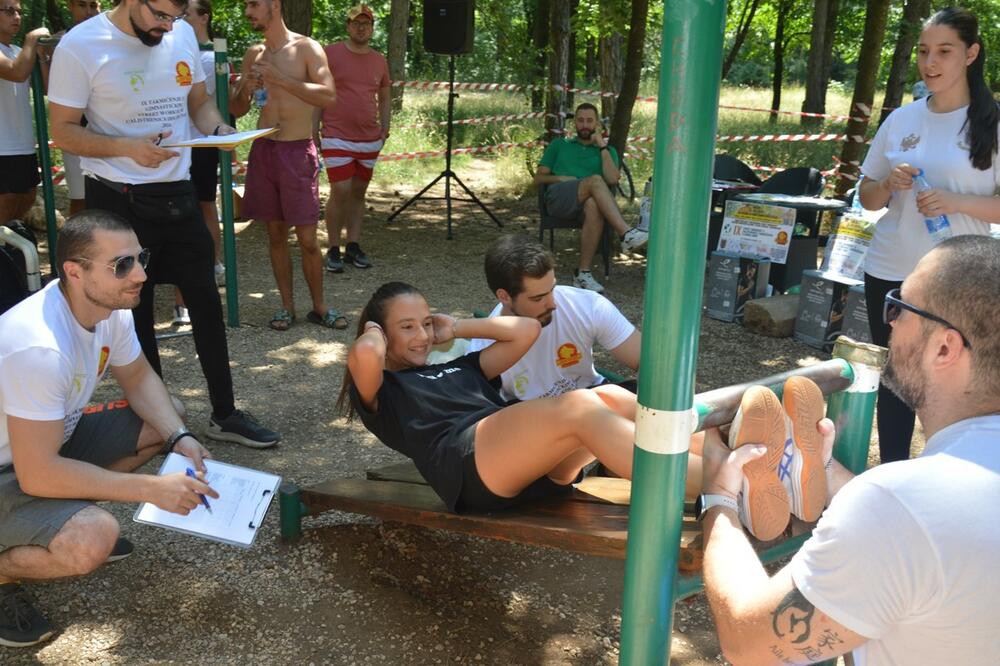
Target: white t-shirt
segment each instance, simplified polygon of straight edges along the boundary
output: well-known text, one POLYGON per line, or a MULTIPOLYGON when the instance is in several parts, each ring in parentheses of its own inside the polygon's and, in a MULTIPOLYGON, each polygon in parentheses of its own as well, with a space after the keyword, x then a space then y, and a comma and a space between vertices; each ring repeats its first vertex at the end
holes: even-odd
MULTIPOLYGON (((191 135, 191 123, 188 111, 188 96, 193 85, 205 81, 198 44, 191 26, 183 21, 178 21, 158 46, 149 47, 117 28, 104 13, 80 24, 65 35, 54 52, 49 83, 49 98, 51 102, 83 110, 88 120, 88 128, 99 134, 112 136, 145 137, 172 130, 171 140, 187 140, 191 135)), ((142 167, 128 157, 97 158, 81 157, 82 171, 116 182, 133 184, 189 180, 190 149, 176 149, 180 156, 165 161, 155 168, 142 167)))
MULTIPOLYGON (((33 127, 29 80, 18 83, 0 79, 0 156, 35 154, 35 136, 33 127)), ((17 46, 0 44, 0 51, 10 60, 15 60, 22 49, 17 46)))
MULTIPOLYGON (((927 181, 931 186, 957 193, 992 196, 1000 185, 1000 169, 995 155, 992 168, 983 171, 972 167, 963 126, 967 120, 968 106, 948 113, 934 113, 928 109, 926 97, 893 111, 879 129, 868 152, 861 169, 865 177, 880 180, 886 178, 897 165, 904 163, 923 169, 927 181)), ((878 222, 865 262, 865 272, 882 280, 901 281, 912 272, 918 261, 935 246, 924 224, 924 216, 917 210, 915 189, 894 192, 889 202, 887 211, 878 222)), ((989 233, 989 223, 954 212, 948 218, 954 235, 989 233)))
POLYGON ((0 316, 0 466, 10 464, 11 458, 6 416, 41 421, 64 420, 64 442, 69 438, 96 386, 110 366, 124 366, 134 361, 141 352, 130 310, 115 310, 108 319, 98 323, 93 331, 88 331, 78 324, 55 280, 42 290, 21 302, 0 316))
MULTIPOLYGON (((607 350, 619 347, 636 329, 609 300, 595 292, 561 285, 554 288, 555 311, 550 323, 542 328, 540 336, 526 354, 513 366, 502 374, 502 392, 505 398, 527 400, 542 397, 556 396, 577 388, 585 388, 600 384, 605 380, 595 369, 593 363, 593 348, 595 343, 607 350)), ((493 340, 473 339, 470 344, 468 352, 480 351, 492 344, 493 340)), ((498 303, 489 316, 500 316, 502 305, 498 303)))
POLYGON ((856 666, 960 664, 964 666, 1000 665, 1000 576, 995 571, 1000 558, 1000 415, 963 420, 935 433, 918 459, 881 465, 862 474, 844 486, 823 515, 811 537, 791 561, 790 570, 795 586, 815 607, 845 627, 871 639, 853 653, 856 666))

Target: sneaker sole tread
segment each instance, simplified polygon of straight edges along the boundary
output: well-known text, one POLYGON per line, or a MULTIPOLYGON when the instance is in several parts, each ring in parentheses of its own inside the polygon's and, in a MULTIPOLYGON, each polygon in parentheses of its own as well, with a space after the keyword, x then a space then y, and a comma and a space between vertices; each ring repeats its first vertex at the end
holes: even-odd
POLYGON ((752 534, 761 541, 769 541, 780 536, 788 525, 790 514, 788 494, 778 477, 778 468, 784 450, 785 436, 785 426, 784 413, 776 395, 765 387, 754 386, 747 390, 741 402, 742 419, 733 444, 734 449, 746 444, 763 444, 767 449, 767 454, 744 465, 744 488, 743 499, 749 516, 752 534))
MULTIPOLYGON (((823 455, 823 438, 816 428, 816 423, 825 416, 825 405, 822 393, 813 381, 800 377, 792 377, 786 382, 783 394, 784 408, 792 424, 792 439, 800 454, 801 472, 799 476, 801 493, 793 492, 794 507, 798 517, 807 522, 813 522, 818 520, 825 506, 827 497, 827 483, 823 455)), ((793 476, 792 483, 794 488, 797 479, 793 476)))

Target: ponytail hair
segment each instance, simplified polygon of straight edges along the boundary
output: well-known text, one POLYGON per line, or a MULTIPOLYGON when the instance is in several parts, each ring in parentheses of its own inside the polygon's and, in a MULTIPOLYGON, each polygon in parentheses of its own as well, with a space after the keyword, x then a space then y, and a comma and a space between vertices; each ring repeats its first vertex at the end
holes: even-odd
MULTIPOLYGON (((423 296, 420 291, 408 283, 395 281, 382 284, 374 293, 363 309, 359 318, 356 335, 356 339, 364 334, 366 325, 370 320, 385 329, 387 311, 389 303, 398 296, 409 295, 423 296)), ((349 367, 345 367, 343 382, 338 397, 336 405, 337 411, 346 417, 349 422, 354 418, 355 411, 349 397, 349 392, 354 383, 349 367)))
POLYGON ((966 72, 970 96, 970 102, 966 122, 964 126, 972 165, 979 170, 987 170, 992 167, 998 148, 997 134, 1000 110, 984 77, 986 50, 979 33, 978 21, 975 15, 963 8, 949 7, 937 12, 925 22, 924 27, 939 25, 947 26, 954 29, 967 48, 975 44, 979 44, 979 52, 976 59, 967 67, 966 72))

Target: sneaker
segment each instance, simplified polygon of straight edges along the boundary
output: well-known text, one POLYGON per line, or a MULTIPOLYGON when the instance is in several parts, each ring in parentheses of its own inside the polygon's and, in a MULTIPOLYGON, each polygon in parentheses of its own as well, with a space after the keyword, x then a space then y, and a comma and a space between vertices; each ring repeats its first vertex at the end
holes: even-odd
POLYGON ((132 555, 134 551, 134 546, 129 540, 120 537, 117 540, 113 549, 106 559, 105 563, 110 563, 122 560, 132 555))
POLYGON ((174 305, 173 311, 174 313, 172 321, 172 325, 175 326, 189 325, 191 322, 188 310, 185 306, 178 305, 174 305))
POLYGON ((805 377, 791 377, 785 383, 783 393, 783 403, 786 414, 786 437, 785 450, 779 470, 779 475, 791 499, 791 512, 803 521, 814 522, 819 519, 827 501, 827 481, 823 456, 823 438, 816 427, 817 422, 825 416, 825 405, 822 393, 815 383, 805 377))
POLYGON ((590 271, 578 270, 574 277, 573 284, 575 287, 600 293, 604 293, 604 287, 595 279, 590 271))
POLYGON ((648 232, 637 228, 632 228, 623 235, 621 241, 621 247, 624 252, 633 253, 637 252, 645 248, 648 242, 648 232))
POLYGON ((229 416, 223 419, 218 417, 213 414, 210 418, 210 422, 205 434, 207 438, 217 441, 224 441, 237 443, 252 448, 262 449, 272 447, 281 439, 281 435, 260 425, 250 413, 235 409, 229 416))
POLYGON ((215 280, 216 284, 220 287, 226 286, 226 270, 224 264, 220 263, 216 263, 214 267, 215 276, 215 280))
POLYGON ((345 252, 345 260, 355 266, 355 267, 363 269, 372 267, 372 263, 360 247, 358 243, 348 243, 345 252))
POLYGON ((0 584, 0 644, 9 647, 26 647, 40 643, 52 637, 54 630, 48 620, 35 608, 33 600, 26 590, 16 583, 0 584))
POLYGON ((785 413, 776 395, 768 387, 752 386, 745 392, 730 431, 729 448, 735 449, 746 444, 760 444, 767 447, 766 454, 746 464, 743 469, 744 476, 739 502, 741 521, 751 534, 762 541, 770 541, 780 536, 787 526, 790 518, 790 507, 788 494, 778 475, 779 466, 782 461, 786 438, 786 424, 785 413))
POLYGON ((341 257, 339 247, 337 248, 330 248, 327 253, 324 263, 326 271, 333 273, 344 273, 344 263, 341 257))

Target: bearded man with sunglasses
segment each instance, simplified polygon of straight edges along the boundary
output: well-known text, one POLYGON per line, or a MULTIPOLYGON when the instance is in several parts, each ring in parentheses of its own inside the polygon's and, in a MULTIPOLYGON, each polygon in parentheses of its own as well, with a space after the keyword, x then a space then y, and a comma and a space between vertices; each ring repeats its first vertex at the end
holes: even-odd
MULTIPOLYGON (((736 512, 719 504, 704 511, 704 571, 706 592, 713 610, 723 652, 733 664, 814 663, 852 651, 854 664, 954 664, 991 666, 1000 663, 1000 633, 995 629, 1000 608, 1000 578, 993 572, 1000 553, 997 513, 1000 499, 1000 240, 978 235, 963 235, 944 241, 921 259, 900 289, 889 292, 881 313, 891 329, 888 360, 881 379, 918 415, 927 440, 923 453, 915 459, 882 464, 856 477, 831 458, 834 424, 825 418, 816 425, 825 442, 829 504, 810 537, 788 565, 771 577, 764 569, 739 525, 736 512)), ((734 497, 740 488, 743 464, 764 454, 763 447, 745 446, 729 452, 714 434, 706 433, 703 494, 734 497)))
POLYGON ((132 545, 120 537, 116 518, 87 500, 151 502, 164 510, 185 515, 199 504, 202 495, 219 496, 203 480, 208 451, 189 433, 163 383, 143 356, 134 330, 131 309, 138 305, 149 257, 126 220, 106 211, 88 210, 71 217, 59 233, 56 261, 61 277, 0 316, 0 645, 16 647, 33 645, 50 637, 54 630, 17 580, 44 580, 87 574, 106 562, 121 559, 132 553, 132 545), (181 473, 165 476, 130 474, 158 453, 172 450, 190 458, 198 473, 193 478, 181 473), (87 406, 95 387, 109 371, 122 388, 125 399, 87 406))
POLYGON ((87 208, 113 211, 130 222, 142 246, 151 251, 145 282, 134 314, 136 330, 143 351, 157 375, 162 372, 154 330, 154 288, 159 282, 177 285, 189 310, 197 354, 207 383, 212 409, 206 437, 256 448, 272 447, 281 436, 257 423, 249 414, 236 409, 221 302, 215 285, 213 241, 205 225, 190 174, 191 153, 189 148, 169 149, 160 143, 189 139, 191 122, 205 135, 232 133, 206 92, 198 42, 191 26, 182 20, 186 16, 187 2, 175 0, 122 0, 114 8, 75 27, 60 42, 53 55, 49 85, 52 138, 59 147, 81 156, 87 208), (88 123, 84 128, 79 122, 85 112, 88 123))

